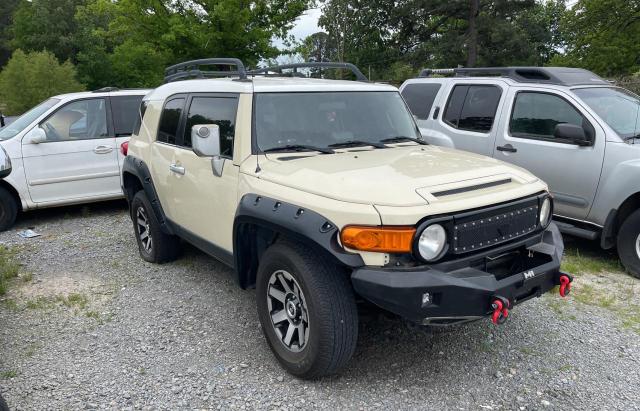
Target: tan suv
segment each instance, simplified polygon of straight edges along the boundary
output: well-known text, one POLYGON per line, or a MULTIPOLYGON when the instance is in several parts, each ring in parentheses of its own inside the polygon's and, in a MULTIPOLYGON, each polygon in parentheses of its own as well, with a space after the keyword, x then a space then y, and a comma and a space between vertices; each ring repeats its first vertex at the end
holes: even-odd
POLYGON ((484 156, 428 145, 421 140, 418 128, 396 87, 370 83, 354 66, 342 63, 311 63, 248 71, 237 59, 205 59, 180 64, 166 69, 167 83, 147 95, 142 102, 140 131, 131 139, 122 177, 141 257, 157 264, 177 258, 182 238, 230 266, 240 288, 257 288, 257 309, 266 339, 280 363, 293 374, 307 379, 332 373, 347 362, 355 350, 358 330, 357 297, 419 324, 452 324, 490 316, 495 323, 503 323, 511 306, 540 295, 559 285, 563 296, 570 290, 571 277, 558 271, 564 244, 556 227, 550 221, 553 205, 545 183, 522 169, 484 156), (301 68, 314 75, 326 68, 349 68, 357 81, 299 78, 301 68))

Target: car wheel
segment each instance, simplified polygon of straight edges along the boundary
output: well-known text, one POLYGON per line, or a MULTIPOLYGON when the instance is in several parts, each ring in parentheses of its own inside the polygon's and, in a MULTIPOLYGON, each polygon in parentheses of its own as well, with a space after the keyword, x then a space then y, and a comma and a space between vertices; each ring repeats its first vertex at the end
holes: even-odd
POLYGON ((1 395, 0 396, 0 411, 9 411, 9 408, 7 404, 1 395))
POLYGON ((0 187, 0 231, 4 231, 10 228, 14 224, 18 211, 18 206, 13 196, 4 187, 0 187))
POLYGON ((635 277, 640 278, 640 210, 638 210, 627 217, 627 218, 623 223, 618 233, 617 242, 617 246, 618 254, 622 263, 628 272, 635 277))
POLYGON ((140 254, 142 258, 146 261, 154 263, 163 263, 173 261, 178 257, 180 250, 180 243, 178 237, 164 233, 161 229, 158 220, 144 191, 139 191, 134 197, 131 204, 131 211, 135 234, 140 254))
POLYGON ((317 378, 334 373, 346 363, 352 356, 356 346, 358 330, 358 315, 352 288, 347 275, 337 267, 328 262, 303 245, 278 242, 267 249, 261 258, 256 279, 256 289, 257 309, 262 328, 270 348, 284 368, 293 375, 303 378, 317 378))

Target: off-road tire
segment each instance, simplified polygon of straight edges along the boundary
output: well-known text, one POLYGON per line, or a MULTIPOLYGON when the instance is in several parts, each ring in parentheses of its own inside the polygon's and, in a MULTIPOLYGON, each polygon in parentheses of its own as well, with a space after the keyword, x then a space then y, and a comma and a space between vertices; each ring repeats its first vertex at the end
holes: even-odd
POLYGON ((4 187, 0 187, 0 231, 4 231, 10 228, 14 223, 16 219, 18 211, 18 206, 14 198, 4 187))
POLYGON ((135 235, 139 250, 140 256, 146 261, 160 264, 173 261, 179 256, 180 250, 180 242, 178 237, 164 233, 161 229, 159 222, 144 191, 140 190, 135 195, 131 203, 131 215, 133 223, 135 235), (140 209, 143 213, 148 223, 148 230, 141 228, 138 220, 140 209), (147 236, 151 238, 151 244, 148 248, 141 237, 141 232, 147 232, 147 236))
POLYGON ((7 404, 1 395, 0 396, 0 411, 10 411, 8 406, 7 404))
POLYGON ((268 344, 278 360, 287 371, 300 378, 311 379, 333 374, 349 361, 355 350, 358 332, 358 314, 352 287, 345 272, 304 245, 285 242, 277 242, 266 250, 260 261, 256 281, 256 294, 258 315, 268 344), (308 341, 298 353, 290 351, 278 336, 272 323, 267 300, 270 277, 279 270, 286 270, 300 286, 305 298, 308 317, 308 341))
POLYGON ((626 218, 619 230, 617 238, 617 248, 619 257, 623 265, 630 274, 635 277, 640 278, 640 246, 637 241, 640 241, 640 210, 636 210, 626 218))

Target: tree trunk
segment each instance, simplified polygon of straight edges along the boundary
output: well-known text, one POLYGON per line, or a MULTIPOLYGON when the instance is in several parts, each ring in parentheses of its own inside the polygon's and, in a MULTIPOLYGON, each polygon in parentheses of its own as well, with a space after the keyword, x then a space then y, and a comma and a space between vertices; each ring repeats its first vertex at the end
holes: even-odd
POLYGON ((477 19, 479 12, 479 6, 480 0, 469 0, 470 5, 468 23, 468 36, 467 59, 466 67, 474 67, 476 64, 478 56, 478 36, 477 19))

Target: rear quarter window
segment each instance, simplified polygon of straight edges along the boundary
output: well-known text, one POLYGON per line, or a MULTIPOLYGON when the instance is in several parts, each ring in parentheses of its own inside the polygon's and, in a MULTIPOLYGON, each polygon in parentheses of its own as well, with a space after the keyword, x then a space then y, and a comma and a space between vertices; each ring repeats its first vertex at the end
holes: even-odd
POLYGON ((451 126, 458 129, 463 130, 484 133, 488 133, 491 129, 502 93, 499 87, 492 85, 456 85, 453 89, 448 102, 442 119, 451 126))
POLYGON ((434 101, 441 86, 440 84, 432 83, 410 83, 403 89, 401 93, 407 104, 414 115, 419 119, 423 120, 427 119, 431 110, 434 101))
POLYGON ((132 96, 115 96, 111 97, 111 106, 115 133, 116 137, 132 135, 137 123, 140 104, 143 97, 142 95, 134 95, 132 96))

